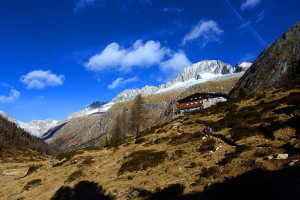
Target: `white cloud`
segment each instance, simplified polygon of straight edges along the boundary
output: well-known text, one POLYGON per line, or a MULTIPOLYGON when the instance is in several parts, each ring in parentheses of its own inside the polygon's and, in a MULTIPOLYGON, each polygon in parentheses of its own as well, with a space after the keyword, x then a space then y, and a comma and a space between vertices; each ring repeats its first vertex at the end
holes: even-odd
POLYGON ((156 42, 152 40, 148 41, 144 45, 141 40, 137 40, 132 47, 126 49, 121 47, 116 43, 112 43, 107 46, 102 52, 91 57, 87 63, 85 63, 85 69, 97 72, 107 70, 118 70, 122 72, 127 72, 131 71, 131 68, 135 66, 144 67, 148 67, 160 63, 164 56, 171 51, 167 48, 161 47, 160 42, 156 42))
POLYGON ((165 81, 170 81, 174 78, 186 67, 191 65, 192 64, 183 52, 178 52, 180 53, 175 53, 170 59, 166 61, 161 63, 160 66, 161 70, 167 75, 167 80, 165 81))
POLYGON ((185 8, 181 8, 175 7, 176 8, 167 7, 163 9, 163 12, 175 12, 176 14, 177 15, 178 15, 185 10, 183 9, 185 8))
POLYGON ((122 78, 118 78, 111 83, 108 87, 110 89, 114 89, 116 88, 125 86, 127 83, 136 82, 139 80, 137 77, 133 77, 133 78, 126 79, 122 78))
POLYGON ((85 8, 90 7, 95 4, 95 2, 98 0, 75 0, 74 7, 74 12, 77 12, 85 8))
POLYGON ((8 84, 9 83, 2 82, 1 81, 0 85, 3 87, 12 89, 14 87, 8 84))
POLYGON ((42 89, 46 87, 47 86, 53 86, 62 85, 64 81, 65 77, 64 75, 58 75, 54 74, 49 70, 45 71, 41 70, 36 70, 31 72, 30 72, 27 74, 22 76, 20 79, 21 82, 27 85, 27 89, 42 89))
POLYGON ((253 53, 249 53, 247 54, 242 58, 241 59, 242 62, 254 62, 254 61, 256 57, 253 53))
POLYGON ((258 5, 261 1, 262 0, 243 0, 241 4, 241 10, 251 9, 258 5))
POLYGON ((20 97, 20 92, 14 89, 11 89, 9 95, 10 96, 6 96, 2 95, 0 97, 0 103, 10 103, 14 101, 20 97))
POLYGON ((183 41, 182 40, 182 45, 185 45, 187 42, 195 40, 201 38, 203 47, 209 42, 219 42, 221 41, 220 37, 223 34, 224 30, 222 30, 214 20, 201 20, 189 33, 185 35, 183 41))

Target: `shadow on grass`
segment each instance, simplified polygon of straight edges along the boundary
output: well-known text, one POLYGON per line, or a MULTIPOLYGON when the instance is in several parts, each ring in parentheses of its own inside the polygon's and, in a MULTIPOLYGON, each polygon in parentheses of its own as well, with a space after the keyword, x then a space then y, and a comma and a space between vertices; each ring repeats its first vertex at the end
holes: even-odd
POLYGON ((85 181, 81 181, 72 189, 68 186, 66 187, 62 186, 55 194, 51 199, 52 200, 95 200, 93 199, 102 200, 110 200, 115 199, 109 195, 105 195, 105 190, 101 187, 103 186, 98 186, 98 184, 94 182, 85 181))
POLYGON ((201 193, 196 193, 183 196, 176 199, 183 200, 189 200, 208 199, 206 200, 223 199, 239 200, 241 199, 246 200, 250 199, 261 200, 275 199, 279 200, 288 199, 300 199, 300 167, 294 167, 276 171, 268 171, 260 169, 253 170, 239 176, 233 179, 227 179, 222 183, 218 183, 214 184, 209 187, 205 188, 205 191, 201 193))

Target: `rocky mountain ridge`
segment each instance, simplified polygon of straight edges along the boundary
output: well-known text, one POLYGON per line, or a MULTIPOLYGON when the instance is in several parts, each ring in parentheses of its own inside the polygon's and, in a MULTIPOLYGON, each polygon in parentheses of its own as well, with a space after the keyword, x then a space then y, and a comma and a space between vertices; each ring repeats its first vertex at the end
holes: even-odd
POLYGON ((85 110, 82 110, 72 113, 69 115, 68 115, 66 119, 68 119, 80 117, 91 114, 99 112, 99 110, 102 106, 106 104, 106 102, 101 102, 97 100, 95 101, 84 109, 85 110))
POLYGON ((300 21, 289 29, 279 38, 274 42, 267 46, 263 52, 256 59, 248 70, 244 74, 238 82, 230 93, 231 96, 237 96, 242 87, 246 93, 250 94, 257 91, 262 91, 266 89, 275 88, 281 87, 293 81, 296 75, 299 74, 300 58, 300 21))
POLYGON ((54 120, 50 118, 46 120, 33 120, 27 123, 22 122, 17 119, 10 116, 4 112, 2 111, 0 111, 0 115, 9 121, 14 123, 19 127, 30 133, 35 136, 39 137, 46 132, 51 128, 56 126, 58 122, 57 120, 54 120))
POLYGON ((115 103, 120 102, 128 101, 133 99, 136 95, 141 94, 144 96, 146 96, 167 91, 186 88, 198 83, 208 81, 213 79, 218 78, 223 75, 230 75, 236 73, 240 73, 246 71, 252 64, 248 62, 239 62, 236 67, 232 67, 231 65, 218 60, 204 60, 194 64, 192 66, 186 67, 183 70, 172 82, 167 82, 166 84, 162 84, 157 87, 155 86, 149 86, 147 85, 141 89, 129 89, 125 90, 117 95, 111 102, 115 103), (188 82, 192 82, 189 84, 183 84, 188 82))

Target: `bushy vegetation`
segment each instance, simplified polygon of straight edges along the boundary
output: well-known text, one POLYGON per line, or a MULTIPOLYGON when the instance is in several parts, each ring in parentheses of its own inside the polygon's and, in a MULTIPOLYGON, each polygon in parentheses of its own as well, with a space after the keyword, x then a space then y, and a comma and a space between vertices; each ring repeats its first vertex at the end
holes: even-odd
POLYGON ((27 191, 32 187, 34 187, 40 185, 42 180, 40 179, 35 179, 31 181, 26 184, 23 189, 27 191))
POLYGON ((23 149, 20 147, 27 147, 38 151, 44 153, 54 155, 58 154, 57 153, 57 151, 39 138, 35 136, 34 136, 29 133, 18 127, 14 123, 9 121, 0 115, 0 148, 10 148, 23 149))
POLYGON ((101 147, 93 146, 88 146, 90 147, 86 147, 82 150, 91 151, 96 151, 101 150, 101 147))
POLYGON ((235 141, 237 141, 243 138, 244 138, 261 134, 260 130, 256 127, 255 127, 248 125, 244 124, 246 125, 239 125, 234 127, 230 130, 231 138, 235 141))
POLYGON ((95 162, 90 158, 87 158, 83 160, 82 164, 84 164, 88 166, 89 166, 93 163, 95 162))
POLYGON ((205 142, 203 142, 201 146, 198 150, 199 152, 214 151, 216 148, 216 140, 214 139, 210 139, 206 140, 205 142))
POLYGON ((185 156, 186 152, 183 150, 177 150, 176 149, 175 154, 177 157, 182 158, 184 154, 185 156))
POLYGON ((65 182, 65 183, 69 183, 74 181, 82 176, 83 173, 82 170, 78 170, 74 172, 73 172, 68 178, 65 182))
POLYGON ((137 139, 136 139, 134 144, 140 144, 146 141, 146 139, 144 138, 139 138, 137 139))
POLYGON ((53 163, 53 167, 61 166, 62 165, 66 162, 70 160, 70 159, 76 155, 81 154, 82 154, 85 152, 81 150, 76 150, 74 151, 63 153, 58 154, 56 157, 57 160, 61 160, 65 159, 64 161, 56 164, 54 165, 53 163))
POLYGON ((119 170, 118 174, 120 175, 127 171, 130 172, 142 170, 146 170, 147 168, 154 167, 163 162, 168 156, 166 152, 167 151, 154 152, 156 151, 150 150, 143 150, 141 151, 137 151, 130 154, 129 156, 125 157, 125 159, 129 159, 128 160, 124 162, 119 170))
POLYGON ((218 172, 218 170, 216 166, 214 166, 207 168, 203 167, 202 171, 199 175, 200 178, 206 178, 213 177, 215 178, 218 172))
POLYGON ((227 163, 231 163, 232 160, 236 158, 238 158, 238 156, 242 153, 251 149, 251 147, 246 145, 238 145, 234 148, 236 148, 234 152, 225 154, 225 156, 222 160, 217 163, 219 165, 226 165, 227 163))
POLYGON ((32 165, 34 166, 30 166, 28 170, 26 175, 25 176, 25 177, 35 172, 36 171, 38 171, 36 170, 42 167, 42 165, 32 165))

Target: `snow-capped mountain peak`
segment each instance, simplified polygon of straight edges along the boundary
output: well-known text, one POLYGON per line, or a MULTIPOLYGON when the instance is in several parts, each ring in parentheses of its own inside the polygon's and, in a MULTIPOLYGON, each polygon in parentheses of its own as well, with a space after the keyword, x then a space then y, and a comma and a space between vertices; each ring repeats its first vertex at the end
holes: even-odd
POLYGON ((5 118, 9 121, 14 123, 21 128, 35 136, 39 137, 44 133, 46 132, 51 128, 57 125, 58 121, 50 118, 46 120, 33 120, 27 123, 22 122, 6 114, 5 112, 1 111, 0 110, 0 115, 5 118))

